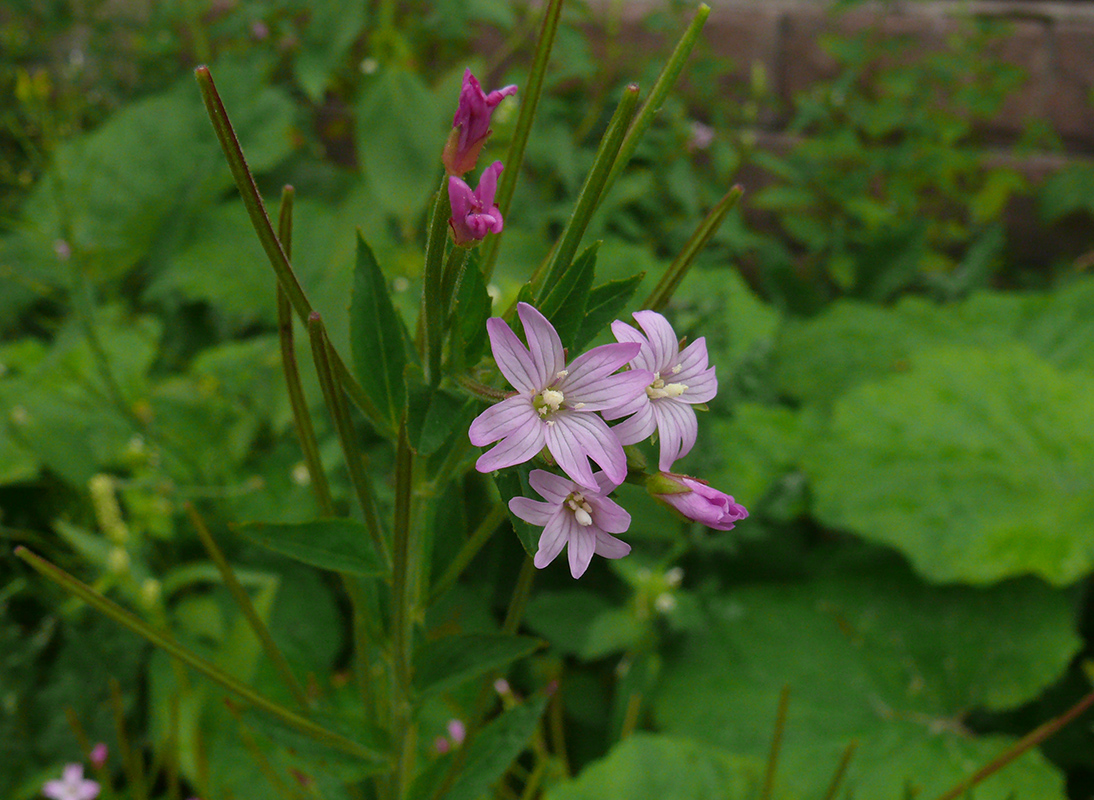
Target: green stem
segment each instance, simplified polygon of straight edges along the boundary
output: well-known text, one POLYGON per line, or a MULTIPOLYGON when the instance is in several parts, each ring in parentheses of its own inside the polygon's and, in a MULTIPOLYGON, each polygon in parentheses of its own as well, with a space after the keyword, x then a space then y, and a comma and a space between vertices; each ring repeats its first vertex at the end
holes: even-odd
POLYGON ((569 267, 591 218, 601 200, 608 176, 617 158, 627 127, 631 121, 638 101, 639 87, 633 83, 628 85, 602 139, 590 171, 580 191, 572 214, 549 260, 536 271, 531 280, 533 289, 537 298, 549 291, 565 270, 569 267))
POLYGON ((498 402, 512 396, 514 392, 492 388, 475 380, 466 375, 456 375, 455 379, 466 391, 474 396, 492 403, 498 402))
POLYGON ((1077 718, 1094 705, 1094 690, 1079 700, 1076 704, 1062 714, 1042 724, 1018 741, 1015 745, 979 770, 970 777, 942 795, 937 800, 956 800, 967 796, 971 789, 1012 762, 1027 751, 1040 744, 1077 718))
POLYGON ((643 303, 641 308, 659 311, 665 307, 692 265, 695 259, 710 239, 717 231, 728 214, 740 199, 743 193, 743 187, 736 185, 711 209, 684 246, 680 253, 667 269, 658 283, 643 303))
MULTIPOLYGON (((551 0, 545 13, 528 78, 521 93, 522 100, 513 136, 504 161, 505 167, 500 177, 496 199, 496 204, 503 218, 507 218, 521 169, 527 144, 543 88, 546 72, 559 23, 563 0, 551 0)), ((488 281, 493 272, 501 242, 501 234, 489 238, 485 245, 482 266, 484 280, 488 281)))
POLYGON ((463 247, 453 247, 445 265, 442 286, 442 300, 445 310, 446 321, 450 324, 456 309, 456 303, 466 270, 469 253, 468 249, 463 247))
POLYGON ((633 155, 642 137, 648 129, 677 80, 687 59, 694 47, 710 12, 710 7, 705 4, 700 4, 691 22, 679 41, 653 87, 650 94, 637 113, 627 132, 619 151, 618 156, 605 183, 604 192, 608 192, 633 155))
POLYGON ((415 533, 411 517, 413 459, 404 424, 400 427, 395 466, 394 548, 394 563, 392 589, 393 618, 392 623, 392 682, 391 711, 393 740, 399 749, 395 780, 395 798, 401 798, 408 787, 413 774, 414 736, 410 699, 411 683, 411 651, 413 644, 413 609, 414 589, 412 577, 417 569, 415 533))
POLYGON ((439 382, 441 374, 441 346, 446 315, 444 311, 445 303, 442 289, 444 252, 448 236, 448 222, 451 212, 448 190, 448 175, 442 181, 432 207, 432 213, 426 249, 423 277, 423 292, 420 312, 422 336, 420 343, 420 351, 425 370, 425 379, 428 384, 435 385, 439 382))
POLYGON ((335 379, 331 357, 332 351, 319 312, 312 312, 307 322, 313 357, 323 394, 338 435, 349 475, 362 511, 365 523, 377 552, 382 555, 389 566, 391 562, 388 548, 380 527, 372 485, 358 444, 354 427, 341 390, 335 379))
POLYGON ((764 783, 760 795, 760 800, 770 800, 774 787, 779 757, 784 736, 790 694, 788 685, 781 692, 778 706, 775 726, 766 767, 764 783))
MULTIPOLYGON (((306 322, 313 310, 274 231, 256 184, 243 155, 241 147, 207 66, 199 66, 195 73, 207 111, 255 231, 273 269, 291 304, 302 321, 306 322)), ((372 402, 356 379, 352 376, 340 355, 332 347, 330 358, 333 373, 348 395, 378 430, 388 430, 383 416, 372 402)))
POLYGON ((489 539, 500 524, 506 517, 506 509, 502 506, 494 506, 471 535, 464 543, 456 556, 432 589, 427 602, 431 605, 453 586, 471 561, 489 539))
POLYGON ((306 713, 309 707, 304 690, 294 674, 286 659, 273 639, 268 628, 259 616, 248 594, 236 577, 234 571, 210 533, 202 518, 191 504, 187 503, 186 508, 189 518, 209 556, 216 566, 226 586, 252 630, 258 638, 267 656, 300 707, 306 713))
POLYGON ((241 713, 234 703, 228 701, 226 705, 229 712, 236 720, 241 741, 259 770, 279 795, 287 800, 299 800, 301 794, 292 790, 281 778, 243 721, 241 713))
POLYGON ((220 668, 177 642, 167 634, 156 630, 130 612, 98 593, 82 582, 21 546, 15 549, 15 554, 40 574, 136 634, 255 707, 267 713, 300 732, 335 749, 373 763, 389 761, 387 755, 351 740, 335 732, 330 731, 260 694, 220 668))
POLYGON ((837 793, 842 783, 851 760, 858 745, 857 740, 852 740, 845 749, 838 764, 835 772, 823 800, 836 800, 837 793))
POLYGON ((526 555, 518 578, 502 628, 502 632, 508 635, 514 635, 519 627, 529 600, 536 572, 532 558, 526 555))
POLYGON ((147 800, 148 794, 144 776, 143 759, 141 754, 130 742, 125 721, 124 708, 124 702, 120 685, 115 678, 111 677, 109 681, 111 700, 111 706, 114 718, 116 734, 127 785, 132 794, 134 800, 147 800))

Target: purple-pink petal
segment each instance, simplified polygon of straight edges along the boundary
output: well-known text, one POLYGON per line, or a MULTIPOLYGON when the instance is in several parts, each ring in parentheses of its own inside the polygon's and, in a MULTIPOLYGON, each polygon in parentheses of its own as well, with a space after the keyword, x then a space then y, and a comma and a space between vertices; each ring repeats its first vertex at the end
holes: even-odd
POLYGON ((587 499, 593 510, 593 518, 595 526, 609 533, 622 533, 628 530, 631 522, 631 515, 614 501, 606 497, 592 497, 587 499))
POLYGON ((473 445, 481 447, 488 445, 528 426, 542 424, 535 411, 530 398, 524 395, 517 395, 501 401, 487 408, 472 423, 468 432, 469 439, 473 445))
POLYGON ((508 503, 509 510, 517 517, 532 525, 540 527, 546 526, 552 515, 558 511, 558 503, 537 501, 527 498, 518 496, 510 499, 508 503))
POLYGON ((588 462, 590 458, 601 467, 609 479, 619 485, 627 476, 626 457, 621 444, 604 421, 595 415, 576 412, 564 412, 553 415, 554 424, 547 428, 546 439, 548 449, 559 465, 573 480, 588 488, 596 489, 597 485, 588 462))
POLYGON ((628 370, 621 373, 606 376, 593 383, 586 382, 578 389, 562 389, 569 404, 581 403, 585 411, 600 411, 612 409, 620 403, 629 404, 634 398, 645 395, 645 389, 653 381, 653 374, 645 370, 628 370))
POLYGON ((633 367, 652 371, 656 371, 656 365, 646 337, 639 331, 631 325, 620 320, 612 321, 611 328, 612 332, 618 342, 633 343, 640 344, 641 351, 633 358, 631 363, 633 367))
POLYGON ((699 337, 682 350, 677 358, 676 363, 680 368, 675 377, 686 383, 685 377, 690 378, 696 373, 707 369, 709 358, 705 337, 699 337))
POLYGON ((568 559, 572 576, 576 579, 581 577, 587 569, 595 552, 596 539, 594 531, 582 527, 568 515, 567 521, 570 530, 568 546, 568 559))
POLYGON ((701 372, 696 372, 691 377, 673 376, 672 382, 684 384, 687 388, 682 395, 675 399, 680 402, 695 404, 708 402, 716 396, 718 387, 717 379, 715 373, 715 368, 712 367, 701 372))
POLYGON ((565 353, 559 336, 554 328, 542 313, 529 304, 522 302, 518 304, 518 314, 521 320, 529 347, 532 360, 536 367, 537 387, 544 388, 552 383, 557 373, 565 367, 565 353))
POLYGON ((524 426, 505 438, 491 449, 479 457, 476 463, 476 469, 480 472, 489 472, 523 463, 531 459, 543 448, 545 440, 543 423, 537 420, 536 424, 524 426))
MULTIPOLYGON (((537 469, 530 472, 529 479, 530 487, 552 504, 561 505, 567 497, 573 490, 573 481, 544 470, 537 469)), ((598 473, 596 477, 601 478, 604 473, 598 473)))
POLYGON ((560 507, 557 513, 548 521, 539 539, 537 551, 534 557, 534 566, 539 569, 545 568, 557 557, 567 543, 569 527, 567 523, 570 516, 565 510, 560 507))
POLYGON ((634 312, 633 316, 647 335, 653 364, 651 371, 662 373, 662 377, 666 377, 665 373, 676 360, 679 350, 679 343, 674 331, 665 317, 657 312, 649 310, 634 312))
POLYGON ((595 347, 573 360, 567 368, 569 374, 559 382, 558 387, 567 397, 576 396, 595 387, 597 383, 618 370, 638 354, 640 347, 633 343, 616 343, 595 347))
POLYGON ((538 370, 529 352, 504 320, 498 317, 487 319, 487 329, 491 344, 492 352, 500 370, 509 383, 519 391, 530 395, 545 388, 538 380, 538 370))
POLYGON ((688 405, 678 402, 661 400, 663 401, 651 403, 657 422, 660 444, 659 468, 664 471, 670 470, 674 461, 686 455, 693 448, 697 435, 698 424, 694 410, 688 405))
POLYGON ((621 423, 612 427, 612 431, 623 445, 632 445, 649 438, 657 428, 657 418, 653 409, 653 404, 645 397, 646 403, 636 412, 621 423))
POLYGON ((632 546, 602 530, 596 532, 595 539, 595 554, 599 555, 604 558, 615 559, 621 558, 629 554, 632 546))

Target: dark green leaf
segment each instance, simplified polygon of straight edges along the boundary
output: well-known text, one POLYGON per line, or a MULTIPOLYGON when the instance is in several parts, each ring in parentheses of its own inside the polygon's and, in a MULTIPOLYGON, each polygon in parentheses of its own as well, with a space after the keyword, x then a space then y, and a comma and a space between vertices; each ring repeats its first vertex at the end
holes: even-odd
MULTIPOLYGON (((298 758, 306 766, 329 773, 333 772, 342 780, 358 780, 389 768, 387 760, 368 760, 339 751, 313 739, 267 715, 249 709, 243 712, 243 718, 247 726, 260 733, 298 758)), ((359 720, 351 720, 331 713, 312 712, 309 717, 319 725, 373 751, 387 752, 389 747, 382 732, 359 720)))
POLYGON ((416 652, 414 658, 414 684, 418 692, 425 695, 436 694, 452 689, 470 679, 500 668, 533 652, 545 643, 529 637, 480 634, 466 634, 448 637, 423 644, 416 652))
POLYGON ((559 335, 564 347, 571 347, 584 319, 595 270, 596 260, 600 242, 595 242, 584 250, 561 275, 554 286, 544 287, 544 295, 537 308, 551 321, 559 335))
POLYGON ((623 311, 638 286, 645 277, 645 272, 623 279, 610 281, 592 289, 589 294, 584 317, 573 342, 574 351, 580 350, 623 311))
POLYGON ((492 303, 484 281, 476 252, 472 252, 468 257, 462 280, 456 290, 454 314, 455 319, 452 329, 453 342, 452 347, 463 360, 457 367, 467 368, 476 364, 485 352, 487 341, 486 322, 491 313, 492 303))
POLYGON ((407 363, 407 336, 401 320, 394 308, 385 278, 371 250, 362 237, 358 235, 356 264, 350 312, 351 345, 356 375, 362 387, 383 415, 391 430, 395 429, 402 418, 406 400, 406 387, 404 373, 407 363))
POLYGON ((475 399, 458 396, 446 390, 430 386, 425 383, 420 370, 415 364, 407 368, 407 383, 408 397, 406 421, 408 440, 413 451, 422 456, 432 455, 445 443, 456 429, 468 427, 479 405, 475 399))
POLYGON ((524 750, 535 731, 548 699, 546 695, 541 694, 520 705, 508 710, 489 724, 471 742, 464 767, 455 781, 451 789, 445 796, 445 800, 475 800, 483 795, 489 787, 499 780, 511 764, 524 750))
MULTIPOLYGON (((498 471, 495 476, 495 482, 502 500, 506 505, 512 497, 524 496, 533 498, 537 496, 531 488, 528 482, 528 478, 531 468, 530 464, 523 464, 513 467, 498 471)), ((534 556, 538 549, 538 544, 542 529, 534 527, 510 512, 509 517, 515 531, 529 556, 534 556)))
POLYGON ((249 523, 236 528, 240 534, 254 543, 306 564, 328 570, 364 576, 381 575, 384 571, 383 562, 374 550, 366 527, 361 523, 351 519, 336 518, 289 524, 265 523, 249 523))

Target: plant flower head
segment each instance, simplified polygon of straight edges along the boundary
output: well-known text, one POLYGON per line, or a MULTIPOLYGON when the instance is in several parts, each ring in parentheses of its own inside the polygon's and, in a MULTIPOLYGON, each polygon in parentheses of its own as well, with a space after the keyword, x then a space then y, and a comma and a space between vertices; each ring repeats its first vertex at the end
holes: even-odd
POLYGON ((628 475, 623 446, 610 428, 595 412, 630 401, 650 384, 653 374, 640 369, 613 374, 638 354, 639 346, 633 343, 606 344, 592 349, 566 365, 562 343, 552 324, 537 310, 527 303, 518 303, 518 311, 528 343, 528 348, 501 318, 491 318, 487 323, 492 351, 501 373, 518 392, 484 411, 470 425, 469 440, 480 447, 501 441, 477 460, 475 468, 484 473, 529 461, 545 447, 568 476, 587 489, 598 490, 589 460, 595 461, 616 486, 628 475))
POLYGON ((529 477, 530 485, 546 502, 516 496, 508 502, 513 514, 531 524, 543 527, 534 561, 535 567, 542 569, 552 562, 564 547, 568 547, 568 557, 571 574, 575 579, 584 574, 594 554, 607 558, 621 558, 630 552, 631 546, 611 534, 626 532, 632 516, 607 496, 619 484, 612 482, 602 471, 595 474, 597 488, 593 490, 565 478, 543 470, 533 470, 529 477))
POLYGON ((641 351, 630 362, 633 369, 649 371, 653 377, 643 393, 604 412, 605 419, 629 418, 612 429, 624 445, 634 444, 648 438, 656 429, 660 442, 659 468, 668 471, 676 460, 690 452, 696 441, 698 424, 693 405, 707 402, 718 393, 714 367, 708 367, 708 355, 705 338, 700 337, 681 351, 677 337, 668 321, 656 311, 644 310, 633 313, 646 335, 618 320, 612 323, 612 331, 618 341, 638 343, 641 351))
POLYGON ((63 777, 59 780, 47 781, 42 788, 42 794, 53 800, 94 800, 100 794, 100 787, 97 782, 83 779, 83 765, 76 763, 72 763, 64 766, 63 777))
POLYGON ((660 472, 647 479, 646 488, 654 498, 668 505, 687 518, 701 523, 715 530, 726 531, 735 528, 735 523, 748 517, 748 511, 731 496, 711 487, 704 481, 693 477, 666 472, 660 472))
POLYGON ((473 169, 483 145, 490 134, 490 124, 493 111, 505 97, 516 93, 517 85, 510 85, 487 94, 468 68, 465 72, 456 113, 453 122, 453 129, 446 143, 442 158, 449 176, 460 176, 473 169))
POLYGON ((452 210, 452 216, 449 221, 456 245, 464 246, 482 239, 489 233, 500 233, 503 229, 503 221, 501 213, 495 204, 498 176, 503 168, 502 161, 496 161, 483 171, 477 188, 473 191, 460 177, 449 177, 449 194, 452 210))

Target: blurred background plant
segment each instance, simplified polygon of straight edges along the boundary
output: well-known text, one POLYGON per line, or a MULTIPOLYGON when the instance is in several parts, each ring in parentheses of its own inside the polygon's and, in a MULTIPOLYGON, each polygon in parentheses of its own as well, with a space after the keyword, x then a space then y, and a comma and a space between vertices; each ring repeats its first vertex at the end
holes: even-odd
MULTIPOLYGON (((525 627, 552 645, 511 670, 500 704, 559 682, 531 752, 508 772, 500 796, 597 797, 758 796, 782 691, 791 686, 776 787, 791 796, 821 793, 853 740, 846 780, 858 797, 941 792, 1087 692, 1094 623, 1090 576, 1094 568, 1094 380, 1091 258, 1063 243, 1034 269, 1014 239, 1013 208, 1036 208, 1044 225, 1088 229, 1094 209, 1091 165, 1072 162, 1037 182, 997 153, 1060 152, 1062 141, 1043 125, 1008 143, 991 137, 990 124, 1026 77, 994 53, 1007 28, 969 20, 937 50, 875 28, 825 38, 835 74, 786 102, 761 65, 744 70, 700 47, 682 91, 673 95, 591 224, 601 278, 623 280, 644 271, 636 296, 650 289, 706 211, 739 179, 750 193, 711 241, 668 309, 678 331, 706 336, 723 385, 690 466, 753 510, 748 522, 721 536, 681 522, 629 485, 621 488, 634 517, 631 558, 594 566, 576 586, 563 569, 539 573, 525 627), (787 120, 783 137, 764 135, 770 119, 787 120)), ((370 242, 407 319, 416 311, 426 213, 452 103, 468 64, 492 86, 524 81, 541 8, 495 0, 433 2, 80 3, 16 1, 0 13, 0 187, 0 535, 28 545, 272 697, 286 694, 183 513, 191 502, 216 532, 250 520, 302 521, 316 515, 281 376, 273 288, 190 75, 196 63, 211 63, 262 192, 272 198, 286 182, 296 187, 295 267, 338 347, 344 350, 356 226, 370 242)), ((124 631, 45 585, 6 553, 0 567, 0 796, 29 799, 96 740, 131 752, 107 764, 120 796, 270 797, 260 761, 218 693, 124 631), (142 765, 147 787, 120 784, 121 762, 142 765)), ((669 3, 633 27, 623 2, 595 11, 573 2, 564 12, 547 85, 489 287, 498 309, 508 306, 564 226, 621 83, 636 77, 649 87, 661 64, 636 63, 630 38, 680 30, 681 7, 669 3)), ((348 603, 339 583, 230 535, 226 554, 306 689, 337 704, 348 692, 348 603)), ((450 529, 500 528, 471 571, 431 610, 430 627, 469 632, 497 631, 524 554, 505 522, 485 516, 489 486, 475 474, 445 489, 450 529)), ((1088 796, 1094 783, 1094 738, 1090 715, 977 790, 976 798, 1088 796)), ((332 429, 316 414, 321 453, 340 510, 351 492, 332 429)), ((425 712, 437 736, 476 699, 454 692, 425 712)), ((502 153, 514 130, 516 103, 500 106, 483 164, 502 153)), ((438 535, 433 570, 440 576, 463 542, 438 535)), ((334 778, 313 789, 326 798, 354 797, 334 778)), ((390 480, 376 480, 381 505, 391 505, 390 480)), ((308 398, 321 398, 314 374, 303 371, 308 398)), ((366 452, 381 440, 362 424, 366 452)))

